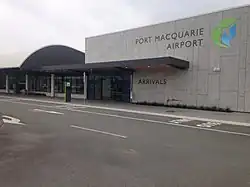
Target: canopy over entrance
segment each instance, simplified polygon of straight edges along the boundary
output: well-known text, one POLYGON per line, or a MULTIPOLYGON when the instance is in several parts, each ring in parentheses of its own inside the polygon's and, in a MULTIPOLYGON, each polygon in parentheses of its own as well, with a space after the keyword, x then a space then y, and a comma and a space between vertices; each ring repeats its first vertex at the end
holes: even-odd
POLYGON ((61 65, 43 66, 41 70, 46 71, 74 70, 87 71, 98 71, 105 70, 118 69, 131 70, 133 71, 138 69, 145 68, 149 67, 154 68, 165 66, 170 66, 179 69, 188 69, 189 67, 189 62, 187 61, 171 57, 162 57, 160 58, 141 59, 135 60, 129 60, 119 61, 105 62, 78 64, 65 65, 61 65))

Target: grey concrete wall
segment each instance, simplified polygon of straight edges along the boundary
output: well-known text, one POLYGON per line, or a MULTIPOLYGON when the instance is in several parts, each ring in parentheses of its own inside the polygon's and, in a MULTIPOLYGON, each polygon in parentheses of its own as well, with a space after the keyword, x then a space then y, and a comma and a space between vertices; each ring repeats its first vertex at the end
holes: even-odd
POLYGON ((241 51, 242 56, 241 60, 242 59, 240 67, 240 73, 241 79, 240 83, 241 93, 240 101, 245 104, 245 110, 249 112, 250 110, 250 6, 248 9, 248 27, 246 24, 247 30, 247 40, 245 46, 246 44, 246 50, 241 51), (244 64, 244 58, 242 58, 246 56, 246 60, 244 64), (245 75, 245 79, 244 77, 245 75))
POLYGON ((133 101, 142 101, 166 103, 168 99, 174 98, 185 104, 200 106, 210 106, 229 107, 234 110, 239 111, 250 111, 250 7, 239 8, 228 10, 181 20, 149 26, 131 30, 89 38, 86 39, 86 63, 103 62, 157 57, 166 56, 171 56, 190 61, 190 68, 186 71, 167 69, 162 72, 138 71, 134 73, 133 80, 133 101), (211 38, 211 32, 219 23, 224 18, 237 18, 237 36, 232 40, 230 48, 221 48, 215 45, 211 38), (175 32, 196 30, 197 29, 202 29, 198 36, 187 37, 175 40, 168 40, 156 41, 155 36, 175 32), (172 49, 167 48, 169 44, 198 40, 202 38, 202 45, 172 49), (167 84, 138 84, 139 80, 148 78, 157 80, 167 79, 167 84), (148 38, 147 43, 140 44, 140 38, 151 37, 151 43, 148 38), (215 72, 213 68, 220 68, 220 72, 215 72))

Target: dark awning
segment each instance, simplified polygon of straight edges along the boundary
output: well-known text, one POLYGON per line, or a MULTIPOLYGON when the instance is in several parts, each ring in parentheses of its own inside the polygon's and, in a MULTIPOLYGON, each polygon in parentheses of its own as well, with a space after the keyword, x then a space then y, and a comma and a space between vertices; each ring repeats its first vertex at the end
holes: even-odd
POLYGON ((118 69, 123 69, 134 70, 145 67, 153 67, 166 66, 171 66, 180 69, 188 69, 189 67, 189 62, 187 61, 171 57, 162 57, 160 58, 143 59, 133 60, 116 61, 108 62, 101 62, 95 63, 79 64, 63 65, 49 66, 45 66, 41 67, 42 72, 43 71, 54 71, 71 70, 88 71, 93 70, 118 69))

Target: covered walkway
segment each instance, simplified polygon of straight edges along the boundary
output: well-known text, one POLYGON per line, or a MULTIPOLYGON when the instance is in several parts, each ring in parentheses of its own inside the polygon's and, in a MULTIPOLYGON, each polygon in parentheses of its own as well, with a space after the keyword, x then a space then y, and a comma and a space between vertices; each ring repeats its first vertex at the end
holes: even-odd
POLYGON ((24 55, 12 57, 10 64, 5 63, 4 67, 0 67, 0 91, 7 93, 14 93, 18 94, 22 92, 26 94, 38 94, 53 97, 64 97, 64 85, 66 81, 71 83, 73 98, 101 100, 105 99, 110 100, 116 100, 130 102, 132 95, 132 80, 133 72, 140 70, 162 69, 170 67, 176 69, 185 70, 189 68, 189 62, 187 61, 171 57, 164 57, 148 59, 124 60, 111 62, 85 63, 85 54, 82 52, 69 47, 58 45, 53 45, 42 48, 30 54, 26 57, 24 55))

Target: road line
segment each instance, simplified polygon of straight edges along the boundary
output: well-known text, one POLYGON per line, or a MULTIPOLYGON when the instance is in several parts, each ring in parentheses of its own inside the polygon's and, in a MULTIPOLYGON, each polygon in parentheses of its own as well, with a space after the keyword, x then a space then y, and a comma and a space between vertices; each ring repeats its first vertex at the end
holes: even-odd
MULTIPOLYGON (((214 129, 211 129, 199 127, 186 125, 180 124, 171 123, 167 122, 151 120, 147 119, 136 118, 123 116, 111 114, 100 113, 96 112, 85 111, 73 109, 67 108, 61 108, 62 110, 66 110, 76 112, 86 113, 99 115, 106 116, 115 117, 119 118, 135 120, 140 121, 155 123, 168 125, 182 127, 187 128, 198 129, 208 131, 218 132, 223 133, 235 135, 247 136, 250 137, 250 134, 241 133, 230 131, 226 131, 214 129)), ((42 107, 55 108, 55 106, 51 106, 35 104, 31 103, 20 102, 8 101, 3 101, 6 102, 15 103, 28 105, 33 106, 38 106, 42 107)), ((245 126, 244 124, 243 126, 245 126)))
MULTIPOLYGON (((55 109, 56 107, 55 106, 45 105, 38 104, 32 103, 27 103, 19 101, 12 101, 6 100, 1 102, 6 102, 18 104, 22 104, 30 106, 36 106, 40 107, 53 108, 55 109)), ((59 108, 62 109, 64 108, 59 108)))
MULTIPOLYGON (((194 117, 186 116, 169 114, 163 113, 159 113, 143 111, 132 110, 128 109, 116 108, 106 107, 90 105, 86 105, 69 103, 66 105, 69 106, 75 107, 79 106, 91 108, 109 110, 114 111, 131 113, 148 115, 155 116, 166 117, 179 118, 183 118, 191 120, 195 120, 207 122, 207 121, 221 123, 233 125, 244 126, 250 126, 250 123, 239 122, 223 120, 209 119, 210 118, 194 117)), ((17 100, 30 101, 45 103, 56 104, 64 104, 66 103, 56 101, 52 101, 40 100, 28 98, 16 98, 17 100)), ((6 102, 12 102, 10 101, 3 101, 6 102)))
POLYGON ((0 99, 0 101, 12 101, 17 100, 15 99, 11 98, 13 99, 7 98, 5 99, 0 99))
POLYGON ((33 111, 38 112, 42 112, 51 114, 64 115, 64 113, 54 111, 50 111, 38 109, 33 109, 33 111))
POLYGON ((4 115, 2 116, 3 118, 3 123, 6 124, 12 124, 24 126, 27 124, 21 123, 21 120, 13 117, 12 116, 8 116, 4 115))
POLYGON ((232 131, 228 131, 216 129, 203 128, 203 127, 192 126, 180 124, 166 122, 153 120, 138 118, 123 116, 111 114, 100 113, 96 112, 84 111, 72 109, 69 110, 75 112, 80 112, 85 113, 99 115, 113 117, 125 119, 129 119, 132 120, 148 122, 152 123, 156 123, 161 124, 174 126, 188 128, 202 130, 216 132, 227 134, 237 135, 250 137, 250 134, 245 133, 241 133, 232 131))
POLYGON ((125 136, 117 134, 104 131, 102 131, 94 129, 87 128, 74 125, 71 125, 70 127, 83 130, 87 131, 94 132, 107 135, 113 136, 125 139, 128 137, 126 136, 125 136))

